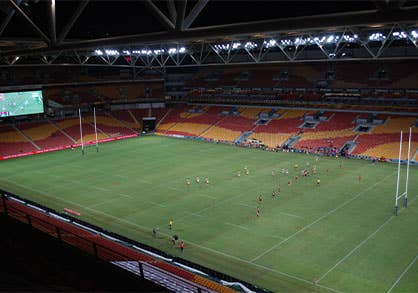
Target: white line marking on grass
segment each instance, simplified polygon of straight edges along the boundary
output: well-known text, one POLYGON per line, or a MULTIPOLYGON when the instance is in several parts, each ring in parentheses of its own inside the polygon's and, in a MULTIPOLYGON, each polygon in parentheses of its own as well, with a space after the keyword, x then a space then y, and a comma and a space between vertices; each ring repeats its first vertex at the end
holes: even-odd
POLYGON ((246 230, 250 230, 248 228, 243 226, 227 222, 225 222, 225 224, 238 228, 246 230))
MULTIPOLYGON (((307 280, 300 277, 296 276, 283 272, 249 261, 217 250, 203 246, 194 242, 187 240, 188 243, 195 246, 229 258, 263 269, 269 271, 285 276, 289 278, 294 279, 309 285, 313 286, 312 281, 307 280)), ((117 221, 124 222, 140 228, 142 229, 151 230, 151 228, 137 224, 125 219, 116 217, 106 213, 86 207, 85 208, 90 210, 104 215, 114 219, 117 221)), ((341 293, 341 291, 337 290, 321 284, 317 284, 316 287, 323 288, 336 293, 341 293)), ((172 236, 161 231, 159 233, 168 237, 172 236)), ((79 205, 74 203, 72 204, 79 205)))
POLYGON ((331 272, 340 264, 346 260, 348 258, 362 246, 371 238, 376 234, 388 223, 395 217, 393 216, 392 216, 389 218, 380 226, 372 233, 366 238, 362 241, 356 246, 346 255, 342 258, 333 266, 319 278, 318 279, 318 283, 324 278, 331 272))
POLYGON ((116 174, 113 176, 122 178, 127 179, 133 179, 131 178, 120 174, 116 174))
POLYGON ((205 197, 213 199, 216 199, 216 197, 204 194, 200 193, 195 194, 198 196, 205 197))
POLYGON ((271 235, 270 237, 272 238, 281 239, 285 239, 285 237, 283 237, 275 235, 271 235))
POLYGON ((167 187, 170 189, 175 191, 179 191, 184 192, 184 190, 181 190, 177 188, 171 187, 167 187))
POLYGON ((98 203, 87 206, 90 207, 90 208, 99 206, 105 204, 118 200, 119 200, 121 199, 117 197, 113 197, 115 198, 112 198, 108 200, 104 200, 98 203))
MULTIPOLYGON (((376 234, 388 223, 393 219, 396 217, 392 215, 391 217, 390 217, 380 226, 365 239, 356 246, 345 256, 341 259, 323 275, 318 279, 318 283, 324 278, 332 271, 341 263, 343 262, 349 257, 363 245, 371 238, 376 234)), ((400 213, 405 209, 402 209, 398 212, 400 213)), ((414 198, 410 203, 414 201, 417 198, 414 198)))
POLYGON ((392 291, 393 289, 403 277, 413 265, 418 258, 418 255, 415 256, 415 257, 404 270, 398 278, 392 285, 388 291, 387 291, 388 293, 392 291))
MULTIPOLYGON (((250 265, 252 265, 263 269, 269 271, 285 276, 289 278, 294 279, 309 285, 313 287, 312 282, 296 276, 273 269, 262 265, 257 264, 247 260, 219 251, 200 245, 191 241, 186 241, 189 243, 197 247, 228 257, 250 265)), ((46 196, 54 199, 60 201, 73 205, 80 207, 82 209, 89 210, 96 213, 104 215, 117 221, 124 222, 142 229, 151 230, 151 228, 140 225, 125 219, 113 216, 104 212, 87 207, 71 201, 56 197, 47 193, 43 191, 40 191, 12 181, 10 182, 20 186, 29 190, 41 193, 46 196)), ((340 291, 317 283, 317 286, 331 291, 339 293, 340 291)), ((161 234, 170 237, 172 236, 163 232, 158 232, 161 234)))
POLYGON ((280 212, 278 213, 288 216, 297 218, 304 219, 303 217, 296 215, 288 213, 280 212))
POLYGON ((94 186, 91 187, 97 190, 108 192, 112 191, 110 190, 105 188, 94 186))
POLYGON ((147 202, 157 206, 165 208, 166 206, 162 204, 152 201, 145 201, 147 202))
POLYGON ((256 205, 252 206, 247 204, 242 203, 238 203, 240 204, 236 204, 238 205, 247 207, 255 209, 253 208, 256 208, 256 205))
POLYGON ((253 262, 259 259, 265 255, 291 239, 300 233, 304 231, 319 222, 333 213, 347 205, 359 197, 367 191, 374 188, 377 185, 384 181, 388 178, 392 176, 396 173, 396 171, 386 176, 381 180, 370 186, 366 189, 358 193, 350 199, 344 202, 332 210, 327 212, 327 213, 317 219, 313 222, 305 226, 301 229, 294 233, 289 236, 282 241, 274 245, 273 246, 257 256, 250 261, 253 262))
POLYGON ((139 178, 139 180, 137 177, 136 181, 137 180, 145 184, 154 185, 154 183, 144 179, 139 178))
POLYGON ((202 215, 194 213, 188 212, 185 213, 198 217, 204 217, 202 215))

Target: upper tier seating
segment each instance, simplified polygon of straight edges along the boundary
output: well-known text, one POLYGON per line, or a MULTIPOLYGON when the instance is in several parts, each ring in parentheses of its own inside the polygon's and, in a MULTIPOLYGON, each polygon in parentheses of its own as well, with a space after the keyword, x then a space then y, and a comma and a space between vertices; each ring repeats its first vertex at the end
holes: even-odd
POLYGON ((161 99, 163 98, 163 84, 160 82, 151 82, 147 83, 121 83, 92 85, 84 85, 53 88, 48 88, 43 91, 43 94, 46 99, 51 99, 61 104, 66 105, 92 104, 113 101, 130 101, 144 98, 161 99))
POLYGON ((206 68, 201 69, 195 74, 193 79, 187 85, 191 87, 197 87, 216 88, 225 87, 254 88, 272 88, 276 87, 287 88, 309 88, 313 89, 317 87, 318 82, 325 83, 328 88, 342 89, 347 88, 353 89, 364 88, 417 89, 418 74, 415 69, 418 65, 417 61, 411 60, 404 61, 366 62, 343 62, 330 64, 329 62, 301 63, 289 65, 280 64, 258 67, 248 65, 244 65, 237 68, 221 70, 217 69, 213 70, 206 68), (385 72, 384 76, 379 76, 379 72, 385 72), (246 73, 244 79, 242 76, 244 72, 246 73), (329 77, 328 73, 333 73, 329 77))

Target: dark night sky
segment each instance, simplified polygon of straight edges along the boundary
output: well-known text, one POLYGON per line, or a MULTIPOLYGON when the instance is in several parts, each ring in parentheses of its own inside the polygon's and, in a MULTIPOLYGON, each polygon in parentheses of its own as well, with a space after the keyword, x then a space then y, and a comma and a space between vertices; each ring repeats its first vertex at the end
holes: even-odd
MULTIPOLYGON (((376 8, 372 2, 359 0, 355 1, 231 1, 211 0, 194 23, 193 27, 223 24, 246 21, 251 21, 329 13, 371 9, 376 8)), ((90 2, 70 32, 67 38, 93 38, 160 31, 165 30, 140 0, 122 1, 103 1, 90 2)), ((28 6, 20 5, 24 10, 44 32, 48 32, 48 15, 47 2, 42 0, 37 3, 30 2, 28 6)), ((2 37, 37 37, 20 15, 15 15, 7 27, 2 37)), ((58 34, 79 3, 74 1, 57 0, 57 32, 58 34)), ((166 1, 155 1, 163 12, 167 12, 166 1)), ((189 12, 196 1, 189 0, 187 8, 189 12)), ((0 0, 0 8, 8 5, 5 0, 0 0)), ((0 11, 0 21, 6 14, 0 11)), ((414 2, 407 2, 408 6, 414 2)))

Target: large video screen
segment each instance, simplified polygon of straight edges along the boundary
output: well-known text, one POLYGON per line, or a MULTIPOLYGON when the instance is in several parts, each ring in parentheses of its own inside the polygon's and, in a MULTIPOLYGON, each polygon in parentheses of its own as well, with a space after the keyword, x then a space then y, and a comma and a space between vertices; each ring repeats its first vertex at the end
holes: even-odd
POLYGON ((16 92, 0 93, 0 117, 6 117, 32 114, 43 113, 44 109, 42 91, 25 91, 23 92, 16 92))

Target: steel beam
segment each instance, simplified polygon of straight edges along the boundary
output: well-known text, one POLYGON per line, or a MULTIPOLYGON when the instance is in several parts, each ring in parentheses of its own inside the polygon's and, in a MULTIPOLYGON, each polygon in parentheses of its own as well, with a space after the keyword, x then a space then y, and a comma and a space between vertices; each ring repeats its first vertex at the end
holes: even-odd
POLYGON ((366 11, 301 17, 242 23, 195 28, 188 29, 184 31, 177 31, 150 33, 145 34, 114 37, 90 40, 76 41, 63 44, 54 48, 7 51, 0 54, 3 56, 16 56, 41 54, 55 52, 61 50, 88 49, 93 49, 101 46, 136 45, 147 45, 182 41, 180 42, 205 39, 217 39, 232 36, 251 36, 261 32, 265 33, 294 32, 304 32, 321 30, 330 28, 337 29, 352 26, 363 26, 379 24, 383 25, 387 24, 415 22, 418 20, 418 6, 411 6, 390 13, 373 10, 366 11))
POLYGON ((172 23, 176 23, 177 15, 176 9, 175 5, 174 0, 168 0, 167 2, 167 6, 169 11, 170 17, 170 19, 172 23))
POLYGON ((52 45, 55 45, 56 43, 56 5, 55 0, 49 0, 49 11, 50 15, 49 20, 50 32, 50 36, 52 45))
MULTIPOLYGON (((310 62, 308 63, 335 62, 343 62, 366 61, 371 61, 382 60, 386 61, 405 60, 418 60, 418 56, 409 56, 407 57, 381 57, 376 59, 372 58, 366 58, 362 57, 358 58, 349 58, 329 59, 325 58, 319 59, 305 59, 283 60, 277 60, 259 61, 258 64, 278 64, 301 63, 310 62)), ((136 65, 104 64, 94 64, 90 63, 82 64, 58 63, 54 63, 50 64, 46 63, 30 64, 22 64, 0 64, 0 68, 25 67, 94 67, 103 67, 126 68, 150 68, 157 69, 157 67, 153 66, 149 63, 146 65, 140 66, 136 65)), ((246 62, 234 62, 208 63, 194 64, 196 63, 188 64, 181 64, 180 67, 188 68, 191 67, 204 67, 223 66, 252 65, 257 64, 253 61, 249 62, 245 61, 246 62)), ((167 65, 163 68, 170 68, 179 67, 178 65, 167 65)))
POLYGON ((198 16, 204 8, 209 1, 210 0, 199 0, 194 6, 186 18, 184 22, 184 29, 188 29, 198 16))
MULTIPOLYGON (((6 17, 3 21, 0 26, 0 36, 2 35, 5 29, 15 13, 15 9, 11 9, 7 16, 6 17)), ((16 0, 16 4, 19 6, 22 0, 16 0)))
POLYGON ((178 5, 178 13, 176 23, 176 30, 182 31, 184 27, 185 11, 186 13, 187 0, 179 0, 178 5))
POLYGON ((78 18, 84 10, 90 0, 81 0, 76 10, 64 27, 59 35, 57 39, 57 43, 58 45, 62 43, 73 26, 77 20, 78 18))
POLYGON ((16 11, 29 23, 36 33, 38 33, 44 41, 48 44, 50 44, 50 40, 35 23, 26 15, 23 11, 13 0, 9 0, 9 3, 11 3, 15 10, 16 11))
POLYGON ((175 28, 174 24, 170 21, 165 14, 161 12, 161 10, 151 1, 153 0, 145 0, 144 2, 150 10, 151 12, 164 27, 169 30, 173 30, 175 28))

